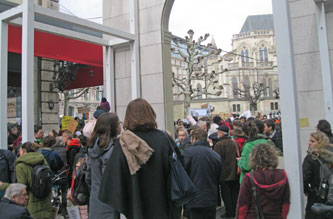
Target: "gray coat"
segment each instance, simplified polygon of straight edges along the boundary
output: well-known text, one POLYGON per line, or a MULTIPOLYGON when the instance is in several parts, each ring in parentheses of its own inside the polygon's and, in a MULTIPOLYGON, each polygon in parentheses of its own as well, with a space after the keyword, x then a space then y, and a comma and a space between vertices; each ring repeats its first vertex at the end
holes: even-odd
POLYGON ((98 198, 99 191, 101 179, 108 160, 110 157, 113 149, 114 143, 113 139, 108 146, 103 149, 98 146, 99 139, 98 137, 93 147, 89 149, 88 154, 88 162, 87 167, 86 182, 91 189, 90 193, 89 206, 89 218, 107 219, 114 218, 114 209, 110 206, 100 201, 98 198))

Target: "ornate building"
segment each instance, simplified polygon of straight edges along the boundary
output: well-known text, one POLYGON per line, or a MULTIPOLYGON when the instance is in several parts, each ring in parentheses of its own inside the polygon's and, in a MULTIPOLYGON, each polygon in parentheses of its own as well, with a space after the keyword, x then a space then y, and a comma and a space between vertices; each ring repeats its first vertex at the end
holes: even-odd
MULTIPOLYGON (((253 105, 252 111, 254 111, 273 116, 279 114, 279 98, 277 64, 275 48, 275 41, 273 19, 273 15, 257 15, 253 16, 248 16, 239 34, 233 35, 232 44, 232 50, 222 56, 217 57, 213 57, 208 60, 207 70, 221 73, 218 77, 213 80, 219 80, 219 84, 224 88, 221 96, 203 95, 199 96, 191 102, 191 107, 200 108, 203 104, 208 103, 215 108, 215 113, 223 112, 226 113, 242 113, 250 109, 251 111, 249 102, 246 98, 234 91, 244 91, 244 87, 250 87, 254 84, 260 85, 263 89, 260 103, 253 105)), ((177 57, 172 54, 172 68, 173 72, 178 73, 185 74, 184 63, 177 57)), ((174 119, 182 118, 181 107, 182 103, 180 97, 174 96, 174 119)), ((208 82, 205 81, 196 81, 194 86, 199 90, 208 82)), ((214 38, 212 38, 211 44, 213 48, 217 48, 214 38)), ((250 92, 253 96, 253 92, 250 88, 250 92)))

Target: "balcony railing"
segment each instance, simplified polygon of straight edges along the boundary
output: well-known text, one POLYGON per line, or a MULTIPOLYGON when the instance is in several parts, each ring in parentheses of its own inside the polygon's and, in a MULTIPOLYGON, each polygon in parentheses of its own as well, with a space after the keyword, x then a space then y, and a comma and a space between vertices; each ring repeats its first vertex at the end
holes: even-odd
POLYGON ((254 62, 243 62, 242 64, 242 68, 254 68, 254 62))
POLYGON ((239 63, 237 62, 233 63, 228 63, 228 69, 231 70, 238 69, 239 67, 239 63))
POLYGON ((272 61, 269 61, 265 62, 257 62, 256 64, 258 68, 271 67, 273 66, 273 62, 272 61))

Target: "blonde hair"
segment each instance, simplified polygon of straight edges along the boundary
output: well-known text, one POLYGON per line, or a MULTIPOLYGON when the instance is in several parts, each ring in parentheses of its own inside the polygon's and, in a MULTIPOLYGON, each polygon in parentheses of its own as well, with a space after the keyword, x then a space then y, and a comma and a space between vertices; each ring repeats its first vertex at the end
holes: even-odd
POLYGON ((315 148, 320 149, 321 149, 329 145, 329 140, 327 136, 322 132, 320 131, 316 131, 318 132, 314 132, 309 135, 314 138, 318 143, 315 147, 314 145, 315 148))

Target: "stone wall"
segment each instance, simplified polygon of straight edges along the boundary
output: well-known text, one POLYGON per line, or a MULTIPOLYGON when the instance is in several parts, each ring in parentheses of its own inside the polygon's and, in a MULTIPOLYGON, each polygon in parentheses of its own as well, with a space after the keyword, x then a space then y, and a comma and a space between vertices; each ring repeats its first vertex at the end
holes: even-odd
MULTIPOLYGON (((162 52, 161 18, 164 6, 164 0, 142 0, 138 2, 139 11, 139 15, 140 67, 141 93, 143 98, 150 102, 157 114, 157 121, 160 128, 168 126, 172 127, 172 116, 168 117, 169 114, 172 114, 172 105, 165 102, 172 103, 172 96, 165 95, 167 91, 171 93, 171 84, 169 88, 165 86, 167 79, 164 78, 162 52)), ((123 46, 125 47, 115 48, 116 100, 116 111, 122 120, 124 118, 125 110, 128 103, 132 99, 131 94, 130 58, 130 53, 129 46, 123 46)), ((130 31, 129 10, 129 1, 111 0, 103 0, 103 24, 126 31, 130 31)), ((171 65, 170 70, 171 73, 171 65)))
MULTIPOLYGON (((52 78, 53 76, 53 71, 52 73, 54 61, 52 60, 42 59, 41 62, 41 83, 40 98, 41 96, 40 104, 41 102, 40 108, 41 112, 40 110, 41 119, 40 121, 43 128, 44 132, 49 131, 54 129, 54 130, 58 131, 59 129, 59 96, 57 91, 55 90, 50 91, 50 85, 48 85, 54 81, 52 78), (54 107, 52 110, 49 106, 50 101, 52 101, 54 105, 54 107)), ((35 87, 38 87, 38 84, 35 84, 35 87)), ((35 108, 36 112, 38 108, 35 108)), ((38 66, 37 68, 34 69, 38 69, 38 66)), ((39 117, 34 117, 37 118, 39 117)))
MULTIPOLYGON (((306 155, 307 145, 310 133, 315 131, 318 120, 326 118, 325 117, 323 93, 322 76, 320 60, 319 44, 317 30, 317 24, 315 11, 316 6, 313 0, 289 0, 290 11, 293 43, 294 49, 294 58, 296 77, 299 114, 299 118, 304 118, 309 120, 309 127, 301 127, 300 133, 303 157, 306 155)), ((326 14, 326 24, 328 31, 329 46, 331 53, 331 70, 333 61, 332 57, 333 41, 333 14, 332 11, 326 14)))

